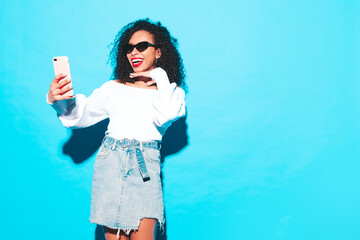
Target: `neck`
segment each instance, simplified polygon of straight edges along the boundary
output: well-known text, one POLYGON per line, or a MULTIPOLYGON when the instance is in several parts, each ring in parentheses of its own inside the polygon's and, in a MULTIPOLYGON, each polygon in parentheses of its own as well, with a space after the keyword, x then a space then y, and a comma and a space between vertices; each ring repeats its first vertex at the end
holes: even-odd
POLYGON ((152 79, 150 78, 145 78, 145 79, 138 77, 135 81, 134 83, 126 82, 125 85, 141 88, 146 88, 155 89, 157 88, 156 85, 147 86, 149 85, 145 84, 150 80, 152 79))
POLYGON ((134 85, 143 86, 147 86, 147 82, 151 80, 151 78, 143 77, 137 77, 136 79, 135 77, 135 82, 133 83, 134 85))
POLYGON ((135 83, 140 82, 141 82, 145 83, 151 80, 151 78, 140 76, 142 77, 137 77, 135 81, 135 83))

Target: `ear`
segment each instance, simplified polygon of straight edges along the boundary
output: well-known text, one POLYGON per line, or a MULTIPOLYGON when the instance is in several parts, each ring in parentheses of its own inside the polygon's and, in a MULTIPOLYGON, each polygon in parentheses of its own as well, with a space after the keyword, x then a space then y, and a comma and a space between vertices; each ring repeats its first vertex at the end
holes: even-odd
POLYGON ((157 49, 156 50, 156 59, 159 59, 161 56, 161 49, 159 48, 157 49))

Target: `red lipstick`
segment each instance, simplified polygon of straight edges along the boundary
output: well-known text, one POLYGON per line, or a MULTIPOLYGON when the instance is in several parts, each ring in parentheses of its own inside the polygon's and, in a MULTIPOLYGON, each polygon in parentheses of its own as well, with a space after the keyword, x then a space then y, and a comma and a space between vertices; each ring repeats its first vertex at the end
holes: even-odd
POLYGON ((131 59, 132 65, 132 66, 136 68, 137 67, 138 67, 142 64, 144 59, 142 58, 133 58, 131 59))

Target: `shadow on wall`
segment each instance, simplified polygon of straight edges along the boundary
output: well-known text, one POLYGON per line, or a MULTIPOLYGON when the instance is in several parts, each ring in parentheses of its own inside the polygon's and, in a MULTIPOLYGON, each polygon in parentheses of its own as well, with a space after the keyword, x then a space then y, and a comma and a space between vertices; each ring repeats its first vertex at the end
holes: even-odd
MULTIPOLYGON (((79 164, 90 158, 99 148, 105 135, 109 120, 107 119, 87 128, 77 129, 72 129, 71 137, 68 140, 63 146, 63 154, 70 156, 74 163, 79 164)), ((161 151, 161 162, 164 163, 167 156, 178 153, 188 145, 188 139, 186 117, 184 117, 179 119, 170 126, 163 137, 161 151)), ((95 240, 105 240, 104 233, 101 226, 97 226, 95 233, 95 240)), ((166 228, 166 224, 165 222, 164 233, 158 229, 156 240, 167 240, 166 228)), ((161 173, 161 180, 164 181, 164 177, 161 173)), ((166 220, 166 213, 165 218, 166 220)))
POLYGON ((79 164, 90 158, 99 148, 105 135, 106 130, 110 119, 106 119, 92 126, 85 128, 76 129, 72 129, 72 133, 71 136, 63 146, 63 154, 70 156, 74 163, 79 164))

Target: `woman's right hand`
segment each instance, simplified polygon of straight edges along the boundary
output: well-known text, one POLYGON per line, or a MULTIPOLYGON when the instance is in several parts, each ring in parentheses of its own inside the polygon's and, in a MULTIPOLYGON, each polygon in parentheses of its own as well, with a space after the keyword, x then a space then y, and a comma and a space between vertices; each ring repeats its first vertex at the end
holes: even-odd
POLYGON ((74 88, 72 88, 71 79, 65 77, 68 75, 64 74, 60 74, 56 76, 55 77, 50 86, 50 88, 48 94, 48 101, 50 101, 50 103, 55 103, 53 102, 57 101, 74 98, 72 97, 74 96, 65 95, 74 88))

